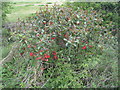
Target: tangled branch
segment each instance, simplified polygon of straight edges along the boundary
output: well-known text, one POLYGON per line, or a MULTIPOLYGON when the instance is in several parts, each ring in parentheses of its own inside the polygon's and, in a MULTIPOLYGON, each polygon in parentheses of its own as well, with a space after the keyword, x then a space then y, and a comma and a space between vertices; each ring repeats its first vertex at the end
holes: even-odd
POLYGON ((15 42, 14 45, 13 45, 11 50, 7 56, 0 61, 0 65, 5 63, 6 62, 10 62, 13 58, 15 51, 17 51, 18 47, 19 49, 20 44, 15 42))

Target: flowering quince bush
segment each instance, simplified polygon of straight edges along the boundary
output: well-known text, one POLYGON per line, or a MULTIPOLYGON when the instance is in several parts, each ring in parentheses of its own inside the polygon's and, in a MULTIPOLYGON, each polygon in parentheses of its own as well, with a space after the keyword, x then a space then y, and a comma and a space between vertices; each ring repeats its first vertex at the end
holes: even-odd
MULTIPOLYGON (((50 8, 49 9, 47 5, 43 8, 40 8, 40 11, 36 12, 35 16, 29 17, 25 20, 24 21, 20 20, 16 23, 15 31, 11 33, 13 39, 19 41, 19 43, 21 43, 18 53, 16 56, 16 63, 17 65, 19 61, 20 62, 18 66, 15 67, 18 68, 24 65, 29 75, 32 75, 26 79, 24 79, 21 84, 20 82, 19 85, 21 87, 58 87, 62 88, 71 87, 79 87, 77 88, 86 87, 94 87, 96 86, 86 83, 89 78, 93 76, 88 72, 93 69, 92 67, 91 70, 89 65, 91 64, 85 63, 90 61, 92 63, 92 58, 96 56, 98 56, 98 58, 93 60, 96 60, 95 65, 97 65, 99 56, 109 47, 114 48, 116 49, 116 45, 115 47, 117 41, 116 36, 112 36, 111 32, 113 26, 114 26, 112 22, 105 24, 104 23, 103 19, 101 18, 102 14, 101 12, 97 12, 91 9, 92 10, 82 10, 82 8, 79 8, 75 11, 70 8, 58 6, 56 5, 50 8), (34 74, 29 74, 32 73, 34 74)), ((22 75, 22 77, 27 77, 27 75, 22 75)))

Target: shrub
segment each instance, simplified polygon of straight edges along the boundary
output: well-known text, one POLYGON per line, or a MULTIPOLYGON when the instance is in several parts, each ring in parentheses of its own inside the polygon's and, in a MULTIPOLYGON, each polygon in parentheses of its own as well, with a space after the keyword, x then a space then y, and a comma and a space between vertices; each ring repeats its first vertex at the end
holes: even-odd
MULTIPOLYGON (((17 87, 51 87, 66 88, 71 87, 69 88, 80 87, 78 88, 87 87, 97 87, 99 86, 96 80, 96 77, 95 80, 92 72, 92 74, 88 71, 95 69, 95 66, 100 64, 98 63, 103 61, 100 61, 102 60, 96 57, 103 55, 103 54, 106 49, 111 48, 115 50, 117 49, 117 43, 116 36, 112 35, 110 30, 114 26, 112 22, 104 23, 104 21, 101 17, 102 15, 101 11, 97 12, 93 9, 85 10, 79 8, 75 11, 71 8, 57 6, 57 5, 50 8, 48 8, 47 4, 44 8, 40 8, 40 10, 38 13, 37 11, 35 16, 30 17, 23 21, 19 20, 16 25, 15 29, 17 29, 11 34, 13 38, 13 39, 19 41, 18 43, 22 43, 17 54, 16 52, 16 58, 14 58, 14 67, 17 68, 15 71, 12 67, 12 72, 17 74, 14 74, 20 77, 20 78, 15 78, 23 82, 17 84, 17 87), (90 77, 92 77, 93 83, 86 83, 88 82, 90 77), (92 67, 92 63, 96 64, 92 67), (91 85, 95 83, 97 84, 95 85, 91 85), (20 70, 18 70, 19 67, 20 70)), ((98 69, 94 70, 96 72, 100 73, 100 69, 96 68, 98 69)), ((110 86, 109 82, 106 86, 110 86)), ((101 85, 100 87, 104 87, 104 83, 103 86, 101 85)), ((101 70, 102 73, 105 70, 101 70)), ((4 85, 7 86, 7 83, 4 85)), ((116 85, 116 83, 112 85, 116 85)), ((106 56, 109 57, 109 55, 106 56)), ((104 79, 99 79, 102 80, 104 79)))
MULTIPOLYGON (((118 25, 119 15, 118 16, 119 10, 119 3, 117 2, 90 2, 92 3, 86 2, 77 2, 69 3, 71 2, 66 2, 65 6, 73 8, 75 10, 77 10, 78 7, 85 9, 84 10, 93 8, 92 9, 94 10, 101 11, 101 13, 102 13, 104 17, 102 17, 105 23, 106 22, 107 24, 108 21, 112 21, 116 23, 116 25, 118 25)), ((118 26, 114 27, 117 28, 117 27, 118 26)))

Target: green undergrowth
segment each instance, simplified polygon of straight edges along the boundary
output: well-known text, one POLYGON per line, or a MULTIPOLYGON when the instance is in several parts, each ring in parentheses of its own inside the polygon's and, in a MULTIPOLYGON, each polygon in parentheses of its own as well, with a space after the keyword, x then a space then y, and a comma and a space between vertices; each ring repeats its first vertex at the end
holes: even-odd
MULTIPOLYGON (((118 85, 117 81, 117 77, 118 73, 116 72, 118 68, 117 63, 117 59, 109 59, 108 56, 105 60, 104 56, 107 56, 103 54, 104 55, 99 55, 89 58, 86 59, 81 63, 74 64, 62 62, 65 61, 58 60, 56 64, 57 64, 56 67, 53 67, 46 70, 44 70, 44 73, 42 77, 38 79, 37 78, 37 82, 41 82, 39 86, 37 86, 33 84, 31 87, 32 88, 53 88, 75 88, 73 87, 80 88, 91 87, 96 88, 101 86, 108 87, 114 86, 113 87, 118 85)), ((32 79, 34 83, 33 73, 34 75, 34 67, 36 66, 31 67, 30 65, 33 63, 30 64, 29 60, 21 58, 18 59, 14 60, 11 62, 5 64, 3 68, 3 75, 2 73, 3 79, 3 83, 4 87, 9 88, 19 88, 19 87, 23 88, 28 86, 29 88, 29 84, 32 84, 32 79)))

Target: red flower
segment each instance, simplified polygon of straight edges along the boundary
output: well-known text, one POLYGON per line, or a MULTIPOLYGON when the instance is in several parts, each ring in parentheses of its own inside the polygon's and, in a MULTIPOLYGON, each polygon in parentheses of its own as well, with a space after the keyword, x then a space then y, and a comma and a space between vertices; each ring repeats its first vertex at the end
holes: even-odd
POLYGON ((28 48, 31 48, 30 44, 29 46, 28 44, 28 48))
POLYGON ((83 42, 85 41, 80 41, 83 42))
POLYGON ((69 38, 69 34, 68 32, 65 34, 64 35, 65 38, 69 38))
POLYGON ((49 51, 49 49, 44 50, 47 51, 49 51))
POLYGON ((66 33, 64 36, 65 37, 67 37, 66 33))
POLYGON ((51 21, 50 24, 51 25, 54 23, 51 21))
POLYGON ((53 39, 55 39, 55 37, 50 38, 53 39))
POLYGON ((42 41, 42 40, 43 39, 39 40, 42 41))
POLYGON ((70 19, 69 17, 66 18, 68 22, 70 19))
POLYGON ((42 57, 38 57, 38 58, 35 59, 37 60, 42 59, 42 57))
POLYGON ((56 56, 53 57, 55 60, 59 58, 56 56))
POLYGON ((35 44, 33 47, 36 48, 35 44))
POLYGON ((43 24, 46 24, 46 21, 44 21, 43 24))
POLYGON ((44 61, 48 61, 49 60, 44 58, 46 57, 44 57, 40 60, 44 61))
POLYGON ((44 59, 44 61, 48 61, 48 59, 44 59))
POLYGON ((89 41, 86 41, 86 45, 88 42, 89 41))
POLYGON ((48 41, 48 43, 51 43, 51 41, 48 41))
POLYGON ((40 60, 44 61, 46 59, 44 57, 40 60))
POLYGON ((44 54, 45 59, 46 58, 50 58, 50 55, 44 54))
POLYGON ((34 56, 34 54, 32 52, 28 55, 33 56, 34 56))
POLYGON ((21 48, 24 50, 25 50, 25 47, 21 48))
POLYGON ((86 46, 85 46, 83 47, 82 48, 82 49, 86 49, 86 46))
POLYGON ((57 54, 54 50, 52 53, 53 55, 57 55, 57 54))
POLYGON ((24 53, 20 53, 21 57, 24 53))
POLYGON ((36 34, 36 37, 39 37, 40 35, 41 34, 36 34))
POLYGON ((43 52, 45 50, 41 50, 38 52, 43 52))
POLYGON ((88 45, 90 48, 94 46, 91 45, 88 45))

